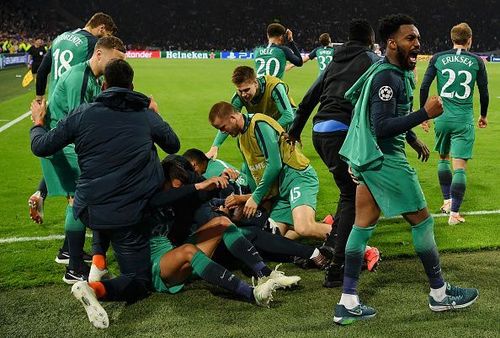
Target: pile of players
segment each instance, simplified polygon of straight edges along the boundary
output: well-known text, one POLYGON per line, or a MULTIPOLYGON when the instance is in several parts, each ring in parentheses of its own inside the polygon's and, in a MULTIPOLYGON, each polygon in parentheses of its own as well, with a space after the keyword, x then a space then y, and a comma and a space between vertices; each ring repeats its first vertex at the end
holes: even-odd
POLYGON ((218 132, 208 153, 192 148, 182 156, 170 155, 160 162, 154 143, 171 155, 181 148, 177 135, 160 116, 154 99, 133 91, 133 69, 124 61, 125 49, 121 40, 111 35, 117 30, 110 16, 97 12, 82 29, 66 32, 57 37, 37 73, 37 98, 32 104, 32 152, 41 158, 44 177, 38 190, 29 200, 31 218, 40 223, 43 219, 43 201, 47 195, 67 195, 65 243, 55 260, 69 263, 63 281, 73 284, 72 293, 83 304, 94 327, 109 327, 108 317, 98 300, 134 302, 147 296, 151 290, 177 294, 192 275, 222 287, 256 305, 269 306, 276 289, 296 285, 301 278, 268 267, 266 261, 287 262, 293 260, 302 266, 326 269, 325 287, 342 286, 342 296, 335 309, 334 322, 344 325, 376 315, 374 309, 360 303, 356 285, 363 265, 372 271, 379 259, 378 249, 366 246, 382 211, 386 217, 401 215, 411 224, 414 246, 430 282, 429 306, 433 312, 465 307, 476 301, 478 290, 456 287, 443 280, 433 232, 433 220, 428 211, 415 171, 409 166, 404 149, 405 140, 425 162, 431 153, 410 129, 436 117, 437 149, 440 153, 439 176, 445 200, 442 210, 450 213, 450 225, 465 221, 458 213, 465 189, 465 163, 471 156, 474 127, 456 119, 472 117, 472 92, 476 76, 481 95, 480 127, 486 127, 487 96, 486 77, 483 61, 469 52, 472 31, 465 23, 453 27, 451 34, 455 49, 433 56, 421 88, 421 109, 412 112, 415 67, 420 46, 420 35, 412 18, 399 14, 381 19, 379 31, 386 53, 382 59, 371 50, 376 36, 366 20, 352 20, 349 29, 349 41, 333 50, 328 36, 321 35, 322 45, 302 60, 291 31, 276 23, 268 26, 269 45, 255 49, 255 69, 240 65, 231 74, 236 90, 231 102, 214 103, 207 119, 218 132), (320 106, 313 120, 313 144, 340 190, 337 212, 322 222, 316 222, 316 201, 319 185, 316 173, 299 145, 302 130, 318 102, 320 106), (290 96, 288 85, 282 81, 288 59, 295 67, 317 57, 320 74, 297 107, 290 96), (218 150, 228 136, 236 137, 244 162, 241 171, 217 158, 218 150), (257 283, 252 286, 226 269, 229 257, 238 260, 257 283), (111 243, 121 274, 113 279, 108 276, 106 253, 111 243), (83 253, 86 226, 93 230, 92 256, 83 253), (426 99, 429 86, 437 73, 440 95, 426 99), (316 248, 295 241, 301 237, 317 238, 323 243, 316 248), (47 103, 44 97, 47 74, 54 74, 47 103), (455 171, 452 176, 449 162, 450 150, 455 171), (456 100, 462 100, 460 110, 455 109, 456 100), (454 83, 457 74, 467 74, 454 83), (456 68, 442 68, 449 62, 456 68), (92 262, 90 269, 83 261, 92 262))

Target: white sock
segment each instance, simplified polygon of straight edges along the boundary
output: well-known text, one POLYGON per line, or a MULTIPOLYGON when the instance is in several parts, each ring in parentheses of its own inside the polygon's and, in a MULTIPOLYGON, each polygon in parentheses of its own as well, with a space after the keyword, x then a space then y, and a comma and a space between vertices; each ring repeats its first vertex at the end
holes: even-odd
POLYGON ((348 294, 342 293, 341 298, 339 302, 339 304, 344 305, 346 309, 351 309, 359 305, 360 305, 359 298, 357 295, 348 294))
POLYGON ((443 286, 437 289, 435 289, 431 288, 430 292, 430 296, 436 301, 439 302, 443 300, 446 296, 446 281, 443 286))
POLYGON ((458 214, 460 213, 451 211, 450 214, 450 216, 457 217, 460 215, 458 214))
POLYGON ((318 248, 315 248, 310 258, 308 259, 312 259, 316 257, 320 254, 320 250, 319 252, 318 248))
POLYGON ((450 199, 445 199, 443 204, 449 203, 453 202, 452 201, 451 197, 450 199))

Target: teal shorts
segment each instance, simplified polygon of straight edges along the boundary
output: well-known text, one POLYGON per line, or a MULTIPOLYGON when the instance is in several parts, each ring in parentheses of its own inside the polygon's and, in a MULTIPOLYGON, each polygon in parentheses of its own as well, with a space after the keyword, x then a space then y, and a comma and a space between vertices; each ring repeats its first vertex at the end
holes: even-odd
POLYGON ((270 216, 274 221, 291 225, 293 224, 292 210, 298 206, 307 205, 316 210, 317 200, 317 196, 319 189, 319 181, 316 172, 312 166, 309 166, 305 169, 300 171, 287 167, 281 172, 279 179, 279 194, 273 205, 270 216))
POLYGON ((169 285, 166 284, 161 277, 160 264, 161 258, 167 253, 175 248, 168 238, 161 236, 157 236, 150 239, 151 260, 152 268, 152 281, 155 291, 160 292, 165 292, 173 294, 177 293, 183 289, 184 285, 185 284, 169 285))
POLYGON ((363 171, 359 171, 352 167, 351 170, 361 183, 367 186, 385 217, 390 217, 420 210, 426 207, 426 201, 415 171, 409 164, 406 158, 402 156, 392 156, 384 154, 383 162, 378 166, 372 169, 363 171))
POLYGON ((435 150, 439 152, 440 155, 445 155, 450 154, 452 158, 463 159, 467 160, 472 158, 473 146, 475 138, 475 132, 474 125, 467 123, 446 122, 436 121, 435 124, 435 150))
POLYGON ((70 145, 50 157, 41 158, 41 163, 43 175, 48 189, 48 196, 74 196, 76 188, 76 185, 80 175, 80 170, 77 156, 74 150, 74 145, 70 145))

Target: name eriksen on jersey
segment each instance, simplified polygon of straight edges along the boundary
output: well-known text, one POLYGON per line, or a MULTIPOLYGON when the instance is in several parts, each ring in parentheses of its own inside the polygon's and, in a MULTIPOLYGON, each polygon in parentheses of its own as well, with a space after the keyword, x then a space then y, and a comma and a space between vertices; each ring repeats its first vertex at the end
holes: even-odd
POLYGON ((453 56, 448 56, 444 58, 441 60, 443 64, 444 65, 445 65, 451 62, 455 62, 462 63, 470 67, 473 65, 473 62, 467 57, 455 55, 453 56))

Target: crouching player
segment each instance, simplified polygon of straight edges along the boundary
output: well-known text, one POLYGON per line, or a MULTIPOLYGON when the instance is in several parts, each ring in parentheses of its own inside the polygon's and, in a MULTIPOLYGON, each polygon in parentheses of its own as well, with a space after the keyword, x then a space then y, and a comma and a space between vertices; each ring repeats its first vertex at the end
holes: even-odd
POLYGON ((331 230, 331 225, 315 221, 316 198, 319 184, 316 173, 305 156, 296 148, 286 142, 284 129, 272 118, 262 114, 246 115, 236 111, 230 103, 224 102, 219 102, 212 107, 209 116, 210 123, 217 129, 222 132, 238 138, 238 146, 256 184, 256 188, 246 202, 243 211, 245 217, 253 216, 259 206, 266 197, 274 200, 270 217, 284 227, 293 226, 293 231, 288 231, 284 236, 294 239, 300 236, 317 238, 323 240, 331 230))

